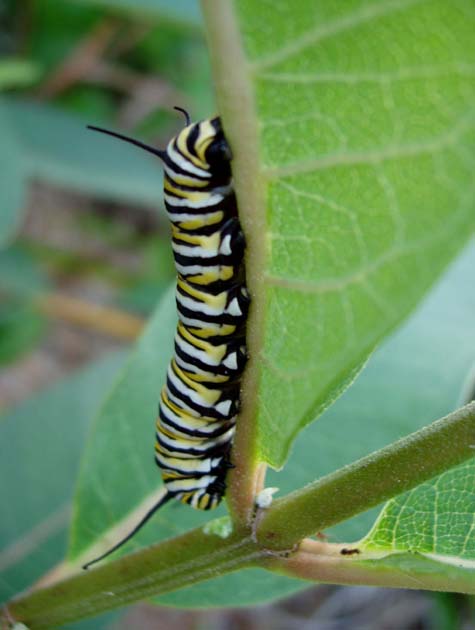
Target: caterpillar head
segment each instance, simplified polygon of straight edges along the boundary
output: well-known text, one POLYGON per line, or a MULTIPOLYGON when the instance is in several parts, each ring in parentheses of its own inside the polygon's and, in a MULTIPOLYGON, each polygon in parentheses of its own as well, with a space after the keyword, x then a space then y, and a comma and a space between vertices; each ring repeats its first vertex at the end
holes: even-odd
POLYGON ((170 155, 176 156, 177 151, 196 168, 210 172, 214 178, 229 177, 230 173, 230 161, 232 157, 230 148, 225 138, 219 116, 188 125, 177 134, 170 142, 167 150, 170 155))

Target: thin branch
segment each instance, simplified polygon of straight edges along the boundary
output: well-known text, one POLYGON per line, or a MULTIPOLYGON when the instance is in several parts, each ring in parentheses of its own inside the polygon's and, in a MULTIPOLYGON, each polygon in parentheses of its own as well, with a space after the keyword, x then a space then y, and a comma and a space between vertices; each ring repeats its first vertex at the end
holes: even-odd
POLYGON ((112 336, 122 340, 135 340, 144 327, 144 320, 139 317, 125 313, 115 308, 98 305, 68 296, 56 293, 46 293, 38 296, 35 303, 41 311, 49 316, 56 318, 112 336))
POLYGON ((168 592, 248 566, 252 566, 263 554, 249 538, 234 536, 224 539, 216 535, 204 533, 203 529, 199 528, 185 534, 92 570, 81 573, 49 587, 24 594, 7 605, 11 617, 35 629, 48 629, 125 605, 138 600, 168 592))
POLYGON ((471 403, 422 429, 307 486, 275 502, 262 517, 257 532, 257 539, 263 547, 274 549, 291 549, 304 538, 366 510, 388 499, 412 488, 473 457, 475 441, 475 403, 471 403))
POLYGON ((71 86, 84 78, 94 67, 98 60, 102 56, 112 40, 117 34, 121 24, 116 20, 109 17, 100 22, 90 31, 61 63, 41 86, 37 94, 42 98, 50 98, 63 92, 71 86))
POLYGON ((275 503, 262 517, 255 536, 250 529, 238 528, 227 538, 221 538, 200 528, 48 587, 25 594, 8 604, 8 610, 15 619, 37 628, 49 628, 118 607, 143 598, 176 590, 192 584, 250 566, 259 566, 305 579, 343 584, 366 584, 467 592, 475 592, 472 575, 450 568, 438 572, 431 564, 426 571, 423 564, 404 571, 396 565, 362 562, 363 558, 341 554, 342 546, 301 539, 308 535, 347 518, 420 483, 472 457, 475 440, 475 402, 465 407, 421 430, 275 503), (290 549, 291 553, 282 553, 284 549, 290 549))
POLYGON ((443 570, 433 561, 420 556, 410 558, 405 554, 385 560, 368 562, 357 556, 345 556, 340 553, 344 545, 334 545, 306 539, 300 546, 298 551, 286 559, 273 556, 264 565, 269 569, 290 576, 318 583, 353 585, 366 585, 382 587, 466 593, 475 594, 475 582, 472 571, 464 571, 457 567, 444 566, 443 570), (405 568, 405 560, 409 560, 409 566, 405 568))
POLYGON ((257 395, 260 372, 259 355, 263 339, 265 291, 263 285, 263 274, 265 254, 265 207, 262 180, 259 174, 258 132, 254 101, 248 68, 232 3, 227 1, 202 0, 202 6, 207 32, 220 113, 234 157, 232 165, 240 219, 247 242, 246 261, 247 283, 252 300, 247 329, 247 342, 250 359, 243 378, 243 389, 242 403, 233 448, 233 462, 236 467, 229 475, 228 500, 231 513, 236 525, 249 526, 252 516, 255 495, 260 490, 264 475, 262 464, 258 463, 257 448, 257 422, 256 417, 257 395))

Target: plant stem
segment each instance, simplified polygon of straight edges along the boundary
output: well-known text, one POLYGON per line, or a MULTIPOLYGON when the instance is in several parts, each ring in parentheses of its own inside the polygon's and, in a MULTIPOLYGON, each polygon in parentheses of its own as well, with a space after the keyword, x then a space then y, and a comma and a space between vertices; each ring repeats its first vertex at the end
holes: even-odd
POLYGON ((437 563, 424 559, 404 570, 396 564, 340 554, 342 546, 301 539, 347 518, 416 485, 472 457, 475 443, 475 402, 470 404, 417 432, 278 501, 264 513, 257 529, 257 536, 244 528, 236 529, 228 538, 206 533, 200 528, 43 589, 25 594, 8 604, 8 612, 14 618, 34 628, 49 628, 118 607, 143 598, 172 591, 246 567, 257 566, 309 580, 342 584, 360 584, 468 592, 475 592, 475 584, 471 572, 459 571, 456 566, 437 570, 437 563), (281 552, 286 549, 293 551, 289 554, 281 552))
POLYGON ((228 495, 230 511, 236 525, 249 525, 252 516, 255 495, 260 490, 264 475, 257 457, 257 425, 256 418, 257 396, 260 368, 259 355, 263 337, 265 290, 262 271, 265 267, 265 207, 264 192, 261 187, 263 181, 259 174, 259 158, 257 121, 248 65, 244 52, 233 4, 230 0, 201 0, 206 26, 219 107, 227 137, 233 153, 232 169, 240 220, 247 241, 246 260, 246 279, 252 300, 247 329, 247 344, 250 357, 243 379, 241 408, 234 441, 232 458, 236 468, 229 474, 228 495))
POLYGON ((52 317, 61 319, 77 325, 97 331, 122 340, 135 340, 144 327, 144 319, 124 312, 112 307, 94 304, 69 296, 58 293, 46 293, 37 296, 36 303, 39 309, 44 313, 52 317))
POLYGON ((291 549, 304 538, 366 510, 390 498, 410 489, 456 465, 474 456, 475 434, 475 403, 471 403, 422 429, 335 472, 275 502, 262 517, 257 532, 258 542, 267 549, 291 549))
POLYGON ((225 539, 206 533, 200 528, 100 567, 77 575, 46 588, 27 593, 8 604, 8 611, 11 617, 35 629, 50 628, 113 609, 144 598, 161 594, 253 564, 262 553, 250 539, 235 535, 225 539))
POLYGON ((472 571, 461 571, 455 567, 444 566, 443 571, 435 561, 417 555, 413 558, 408 554, 397 555, 378 561, 365 561, 356 556, 350 557, 341 555, 341 549, 345 545, 334 545, 307 539, 302 542, 297 552, 286 559, 270 556, 264 565, 268 568, 282 574, 319 583, 354 585, 365 585, 382 587, 466 593, 475 593, 475 584, 472 571))

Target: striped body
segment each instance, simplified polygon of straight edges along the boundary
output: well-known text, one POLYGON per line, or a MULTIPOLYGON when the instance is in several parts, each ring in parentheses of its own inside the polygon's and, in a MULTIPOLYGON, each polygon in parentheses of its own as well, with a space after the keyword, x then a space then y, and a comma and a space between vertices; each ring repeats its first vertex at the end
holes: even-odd
POLYGON ((204 510, 216 508, 225 493, 225 478, 230 465, 230 451, 239 405, 240 379, 246 362, 245 327, 249 302, 243 266, 244 238, 238 221, 236 202, 232 187, 230 165, 231 153, 222 131, 219 117, 190 125, 188 114, 180 108, 174 108, 185 113, 187 126, 169 143, 165 152, 119 133, 91 125, 87 128, 128 142, 157 156, 163 161, 165 172, 164 197, 172 228, 172 243, 178 277, 176 295, 179 322, 175 337, 175 353, 168 370, 166 383, 161 392, 156 430, 155 459, 162 472, 165 487, 159 499, 128 534, 104 553, 84 565, 85 569, 105 558, 125 544, 144 526, 157 510, 172 498, 204 510))
POLYGON ((240 378, 246 362, 245 328, 249 299, 245 285, 243 261, 244 239, 239 225, 235 198, 231 183, 230 151, 223 134, 219 117, 186 126, 168 145, 163 157, 165 172, 165 203, 172 226, 172 244, 178 277, 176 296, 179 321, 175 338, 175 354, 170 364, 160 400, 155 449, 155 456, 168 492, 179 500, 199 509, 212 509, 218 505, 225 491, 225 476, 230 465, 229 454, 239 403, 240 378))

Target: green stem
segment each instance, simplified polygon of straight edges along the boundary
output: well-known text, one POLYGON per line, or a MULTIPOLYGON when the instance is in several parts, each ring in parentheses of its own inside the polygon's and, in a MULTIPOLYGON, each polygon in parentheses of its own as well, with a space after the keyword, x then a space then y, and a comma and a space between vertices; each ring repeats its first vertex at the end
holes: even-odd
POLYGON ((232 571, 254 564, 262 553, 250 539, 235 534, 224 540, 216 535, 204 533, 203 529, 196 529, 183 535, 130 555, 95 569, 81 573, 46 588, 26 593, 8 604, 8 611, 11 617, 22 622, 32 629, 51 628, 110 610, 144 598, 162 594, 232 571))
POLYGON ((319 583, 354 585, 365 585, 389 588, 398 588, 465 593, 475 593, 475 582, 472 571, 445 565, 443 571, 436 561, 417 555, 413 557, 409 554, 394 555, 377 561, 365 560, 358 556, 341 556, 341 550, 345 545, 334 545, 306 539, 300 546, 298 551, 287 559, 269 557, 265 564, 266 568, 285 575, 319 583))
POLYGON ((366 510, 390 498, 410 489, 456 465, 474 456, 475 434, 475 403, 471 403, 422 429, 275 502, 262 517, 257 532, 259 544, 268 549, 290 549, 304 538, 366 510))
POLYGON ((27 593, 8 604, 8 612, 15 620, 23 622, 33 629, 49 628, 96 614, 148 597, 172 591, 246 567, 259 566, 305 579, 340 584, 361 584, 475 592, 475 584, 472 577, 451 569, 452 574, 423 565, 403 571, 389 564, 364 561, 363 557, 342 555, 342 546, 301 539, 336 522, 344 520, 420 483, 472 457, 475 440, 475 402, 419 431, 276 502, 261 518, 256 535, 249 529, 241 528, 225 539, 199 528, 86 573, 80 574, 43 589, 27 593), (295 548, 290 555, 281 551, 295 548))
POLYGON ((233 462, 236 466, 229 475, 227 496, 231 514, 236 525, 249 526, 252 515, 255 495, 261 489, 264 475, 257 456, 257 437, 256 412, 260 365, 259 359, 264 327, 264 302, 265 296, 263 270, 265 266, 265 197, 260 171, 257 120, 248 64, 244 51, 233 4, 230 0, 201 0, 206 26, 219 110, 233 154, 233 178, 238 204, 240 221, 246 238, 246 279, 252 300, 247 329, 247 345, 250 357, 243 379, 241 408, 233 446, 233 462))

